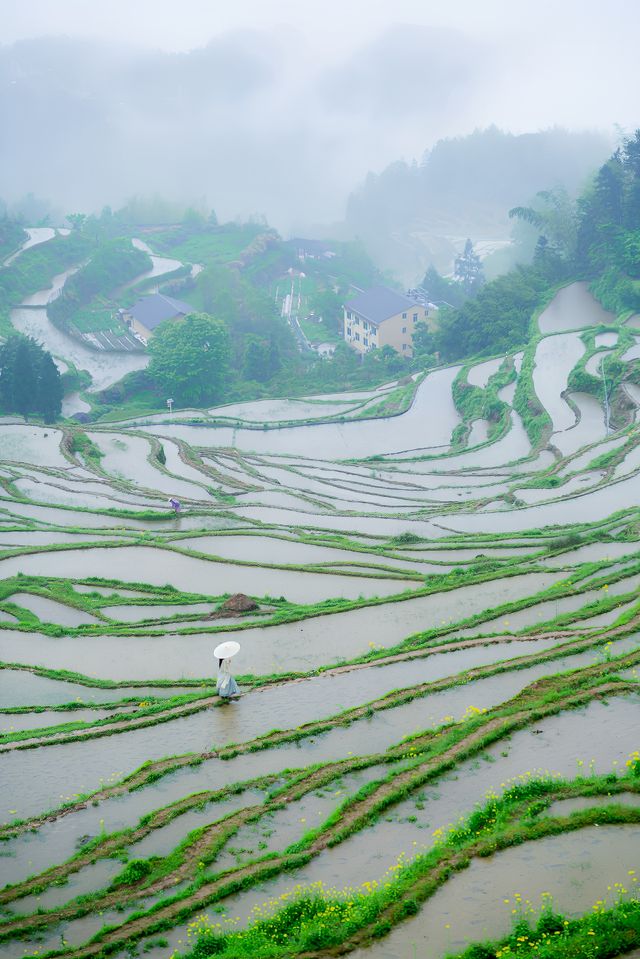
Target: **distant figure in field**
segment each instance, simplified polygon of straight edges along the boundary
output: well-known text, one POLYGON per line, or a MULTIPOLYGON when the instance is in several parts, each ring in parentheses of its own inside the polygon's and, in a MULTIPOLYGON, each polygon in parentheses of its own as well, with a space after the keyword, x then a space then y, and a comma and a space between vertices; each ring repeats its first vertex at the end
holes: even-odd
POLYGON ((234 678, 231 674, 231 662, 230 658, 218 659, 219 670, 217 680, 217 692, 220 697, 229 700, 239 698, 239 688, 234 678))
POLYGON ((181 510, 181 505, 180 501, 173 497, 169 499, 169 504, 174 511, 177 516, 181 510))

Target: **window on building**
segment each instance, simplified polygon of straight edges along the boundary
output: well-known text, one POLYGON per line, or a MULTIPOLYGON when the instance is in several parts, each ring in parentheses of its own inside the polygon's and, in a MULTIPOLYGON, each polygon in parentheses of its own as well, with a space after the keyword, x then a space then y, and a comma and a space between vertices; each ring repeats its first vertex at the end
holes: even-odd
POLYGON ((413 316, 413 321, 416 322, 418 321, 418 313, 414 313, 413 316))
POLYGON ((356 341, 360 341, 360 335, 357 331, 355 334, 355 339, 356 341))
POLYGON ((351 328, 352 327, 348 326, 346 332, 347 332, 347 336, 351 336, 352 332, 351 328))
POLYGON ((407 327, 405 326, 403 327, 402 328, 402 333, 405 334, 407 333, 407 327))
POLYGON ((402 314, 402 319, 406 319, 407 318, 407 314, 408 313, 404 312, 402 314))
POLYGON ((405 343, 403 343, 402 346, 403 351, 406 351, 408 347, 409 346, 405 343))
POLYGON ((363 338, 363 342, 365 346, 367 346, 369 345, 369 341, 367 336, 364 336, 363 338))

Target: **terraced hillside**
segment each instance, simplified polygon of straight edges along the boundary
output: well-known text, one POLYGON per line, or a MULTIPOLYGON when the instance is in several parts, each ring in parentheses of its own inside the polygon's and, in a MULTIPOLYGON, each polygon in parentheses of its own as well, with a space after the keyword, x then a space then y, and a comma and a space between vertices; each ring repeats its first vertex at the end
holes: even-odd
POLYGON ((99 427, 44 428, 15 421, 0 424, 0 716, 1 826, 0 959, 33 956, 223 955, 436 959, 476 944, 468 956, 622 954, 640 945, 634 883, 640 871, 640 641, 640 466, 638 329, 605 313, 580 284, 562 290, 537 320, 540 334, 525 353, 440 370, 375 391, 182 412, 99 427), (244 696, 225 705, 216 697, 213 648, 226 637, 242 643, 235 665, 244 696), (223 602, 237 592, 255 600, 254 610, 235 614, 223 602), (406 412, 384 419, 385 404, 401 391, 406 412), (171 495, 183 503, 178 517, 166 505, 171 495), (614 952, 588 952, 605 941, 614 952))

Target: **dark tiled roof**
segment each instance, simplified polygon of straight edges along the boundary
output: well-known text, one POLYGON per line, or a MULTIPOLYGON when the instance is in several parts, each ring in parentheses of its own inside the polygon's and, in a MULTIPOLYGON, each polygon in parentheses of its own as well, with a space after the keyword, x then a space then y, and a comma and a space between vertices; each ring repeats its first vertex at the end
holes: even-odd
POLYGON ((344 305, 346 309, 357 313, 370 322, 376 325, 397 314, 417 309, 417 305, 415 301, 384 286, 376 286, 353 298, 344 305))
POLYGON ((150 331, 155 329, 159 324, 168 319, 186 315, 193 312, 193 307, 186 303, 160 293, 157 293, 140 298, 128 312, 137 321, 150 331))

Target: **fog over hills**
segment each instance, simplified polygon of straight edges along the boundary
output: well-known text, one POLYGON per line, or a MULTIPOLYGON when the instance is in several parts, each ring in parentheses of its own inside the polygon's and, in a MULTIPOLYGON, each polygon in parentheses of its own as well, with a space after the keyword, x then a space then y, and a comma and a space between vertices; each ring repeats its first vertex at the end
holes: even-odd
MULTIPOLYGON (((316 59, 307 35, 290 26, 280 30, 238 29, 223 33, 188 52, 153 49, 132 43, 53 37, 21 39, 0 49, 0 117, 5 140, 0 163, 0 196, 10 201, 30 192, 50 198, 62 210, 98 208, 106 203, 117 205, 133 194, 158 192, 170 198, 192 202, 202 196, 224 218, 261 213, 282 230, 343 219, 347 197, 368 172, 405 157, 420 156, 441 137, 474 130, 504 72, 512 69, 515 53, 493 50, 486 40, 449 27, 389 24, 373 38, 364 38, 331 58, 316 59)), ((556 164, 558 150, 554 148, 549 163, 556 164)))
POLYGON ((346 228, 349 234, 360 236, 378 263, 407 278, 420 274, 431 262, 446 271, 469 234, 489 251, 511 235, 512 223, 508 216, 509 209, 532 199, 540 190, 563 189, 573 196, 578 193, 609 152, 612 143, 605 135, 592 132, 571 132, 558 128, 515 136, 492 127, 467 136, 442 140, 425 153, 420 163, 399 161, 391 164, 378 175, 372 174, 350 195, 347 205, 346 228))

